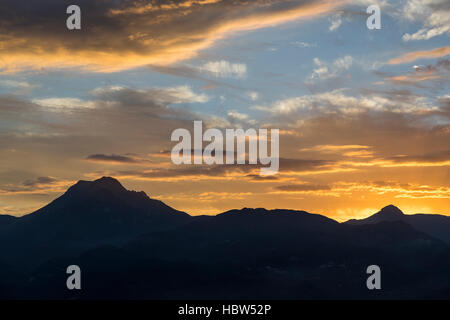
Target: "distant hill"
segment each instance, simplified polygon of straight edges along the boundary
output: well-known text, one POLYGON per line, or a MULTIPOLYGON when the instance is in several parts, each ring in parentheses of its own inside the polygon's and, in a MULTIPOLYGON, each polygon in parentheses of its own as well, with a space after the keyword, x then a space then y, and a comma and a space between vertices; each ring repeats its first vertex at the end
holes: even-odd
POLYGON ((99 247, 88 251, 78 257, 48 261, 32 274, 33 282, 29 283, 25 291, 32 297, 48 298, 107 299, 382 299, 450 298, 448 287, 450 280, 450 252, 448 246, 402 222, 388 222, 359 226, 341 224, 322 216, 301 211, 253 209, 233 210, 217 216, 193 218, 190 222, 168 230, 148 233, 119 248, 109 246, 99 247), (86 276, 83 292, 69 292, 61 285, 66 277, 60 271, 70 263, 81 265, 86 276), (365 286, 367 265, 378 264, 383 271, 383 291, 375 292, 367 290, 365 286))
POLYGON ((392 205, 390 205, 385 207, 380 211, 369 217, 364 219, 358 220, 353 219, 346 222, 346 224, 353 225, 358 225, 373 224, 388 221, 401 221, 406 223, 418 230, 440 239, 450 244, 450 217, 448 216, 433 214, 420 214, 406 215, 398 208, 392 205))

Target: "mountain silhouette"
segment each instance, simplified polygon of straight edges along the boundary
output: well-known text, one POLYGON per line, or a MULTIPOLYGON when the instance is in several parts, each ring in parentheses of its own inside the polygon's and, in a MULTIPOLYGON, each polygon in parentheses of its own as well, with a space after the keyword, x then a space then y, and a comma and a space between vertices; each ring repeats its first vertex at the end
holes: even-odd
POLYGON ((0 215, 0 229, 9 225, 13 223, 17 218, 13 216, 5 215, 0 215))
POLYGON ((47 298, 100 299, 376 299, 449 298, 448 285, 449 281, 450 253, 448 246, 400 221, 354 226, 338 223, 326 217, 301 211, 253 209, 246 208, 241 210, 232 210, 214 217, 195 217, 187 223, 174 228, 145 234, 121 247, 102 246, 87 251, 78 257, 50 261, 31 274, 34 282, 27 284, 25 291, 33 297, 47 298), (61 271, 66 266, 74 263, 81 266, 86 276, 83 292, 69 292, 59 285, 65 281, 61 271), (366 289, 366 267, 373 264, 379 265, 383 271, 384 292, 372 292, 366 289))
POLYGON ((35 262, 41 262, 50 257, 72 255, 92 247, 103 244, 112 244, 119 245, 138 236, 142 233, 170 228, 183 223, 191 217, 187 214, 174 209, 157 200, 151 199, 143 192, 127 191, 118 180, 108 177, 104 177, 94 181, 80 181, 68 189, 63 195, 44 207, 32 213, 8 222, 3 229, 0 238, 0 249, 9 254, 10 258, 17 258, 26 265, 35 262), (34 259, 30 259, 30 255, 24 256, 22 252, 33 251, 34 259), (7 245, 13 241, 14 246, 7 245))
POLYGON ((127 190, 114 178, 104 177, 94 181, 80 181, 68 189, 63 195, 44 207, 30 214, 19 218, 0 216, 0 298, 15 299, 333 299, 389 299, 450 298, 450 251, 445 232, 447 217, 435 215, 406 215, 394 206, 388 206, 367 219, 340 223, 323 215, 293 210, 254 208, 227 211, 216 216, 191 216, 149 197, 145 193, 127 190), (83 273, 83 291, 68 291, 65 285, 67 265, 80 265, 83 273), (379 265, 383 272, 383 290, 375 292, 366 289, 366 267, 373 264, 379 265))
POLYGON ((398 208, 392 205, 390 205, 383 208, 382 210, 367 218, 359 220, 353 219, 346 222, 346 224, 353 225, 375 224, 380 222, 391 221, 401 221, 406 223, 418 230, 450 243, 450 217, 436 214, 420 214, 406 215, 398 208))

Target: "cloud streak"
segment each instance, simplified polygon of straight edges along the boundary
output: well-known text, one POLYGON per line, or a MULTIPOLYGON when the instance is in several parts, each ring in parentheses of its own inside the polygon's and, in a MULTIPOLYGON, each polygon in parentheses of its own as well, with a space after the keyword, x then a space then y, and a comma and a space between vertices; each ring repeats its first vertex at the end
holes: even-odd
POLYGON ((108 163, 119 164, 132 164, 141 163, 142 161, 138 159, 128 156, 124 155, 110 154, 112 155, 102 154, 94 154, 86 157, 86 160, 96 162, 108 163))
POLYGON ((444 57, 450 54, 450 46, 444 46, 446 47, 442 47, 429 50, 422 51, 418 51, 410 52, 398 57, 390 59, 387 63, 392 65, 399 64, 409 63, 420 59, 431 59, 444 57))
POLYGON ((279 25, 287 22, 311 18, 330 12, 343 3, 329 0, 287 1, 268 2, 263 0, 253 1, 185 1, 180 3, 168 2, 157 5, 142 2, 124 1, 105 2, 81 0, 78 5, 82 8, 83 16, 82 30, 78 32, 68 31, 61 23, 64 19, 65 10, 62 5, 51 1, 27 2, 27 6, 33 6, 20 16, 14 14, 23 4, 23 0, 16 1, 6 0, 0 6, 1 18, 3 25, 0 34, 2 41, 0 52, 2 57, 0 69, 5 73, 11 73, 29 69, 56 68, 76 68, 96 72, 114 72, 149 65, 169 65, 182 60, 193 58, 202 50, 212 46, 216 41, 237 32, 250 31, 279 25), (33 14, 37 5, 44 14, 37 17, 33 14))

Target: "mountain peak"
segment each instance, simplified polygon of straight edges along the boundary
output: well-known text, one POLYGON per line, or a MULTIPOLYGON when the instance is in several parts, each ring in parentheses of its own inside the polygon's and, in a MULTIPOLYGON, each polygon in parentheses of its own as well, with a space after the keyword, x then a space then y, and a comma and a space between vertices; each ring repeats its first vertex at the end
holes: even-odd
POLYGON ((403 216, 404 214, 399 208, 393 205, 388 205, 380 210, 378 213, 379 215, 388 216, 403 216))
POLYGON ((106 187, 118 188, 122 188, 125 189, 120 182, 116 179, 112 177, 103 176, 102 178, 95 180, 92 183, 106 187))
POLYGON ((106 190, 115 194, 119 194, 123 193, 127 191, 117 179, 110 177, 105 177, 105 176, 101 178, 93 181, 89 181, 81 180, 74 185, 69 188, 67 192, 70 193, 79 193, 86 194, 86 193, 90 194, 96 190, 106 190))
POLYGON ((404 221, 404 219, 408 217, 408 216, 403 213, 399 208, 393 205, 389 205, 384 207, 380 210, 380 211, 364 219, 359 220, 353 219, 347 221, 347 223, 352 224, 368 224, 381 222, 386 221, 404 221))

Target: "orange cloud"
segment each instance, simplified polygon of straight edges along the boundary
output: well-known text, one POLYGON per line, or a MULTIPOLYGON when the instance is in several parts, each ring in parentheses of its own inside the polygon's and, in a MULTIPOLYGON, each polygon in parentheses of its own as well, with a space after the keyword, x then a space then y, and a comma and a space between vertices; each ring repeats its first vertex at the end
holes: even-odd
POLYGON ((394 58, 388 61, 388 64, 401 64, 411 62, 420 59, 430 59, 444 57, 450 54, 450 46, 444 46, 446 47, 436 48, 431 50, 425 51, 417 51, 408 53, 396 58, 394 58))
POLYGON ((95 72, 114 72, 149 65, 168 65, 183 60, 195 57, 199 51, 212 46, 216 41, 237 32, 254 30, 275 26, 292 21, 311 18, 328 13, 344 3, 330 0, 317 0, 309 3, 296 5, 289 3, 278 6, 261 1, 237 3, 220 2, 213 5, 216 1, 210 0, 186 1, 180 4, 160 8, 173 10, 161 12, 150 7, 132 5, 128 8, 112 8, 94 7, 92 15, 97 16, 95 28, 87 23, 83 26, 89 30, 72 31, 66 30, 64 25, 57 28, 59 21, 46 20, 44 25, 33 25, 34 19, 30 17, 31 23, 23 27, 9 29, 7 24, 16 25, 12 17, 0 33, 1 40, 0 47, 0 69, 5 73, 12 73, 28 69, 57 68, 75 68, 95 72), (225 15, 221 13, 227 10, 231 13, 225 15), (130 18, 129 13, 135 14, 130 18), (203 19, 200 24, 199 17, 203 19))
POLYGON ((143 14, 153 11, 164 10, 171 10, 183 8, 188 8, 194 5, 204 5, 217 3, 222 0, 196 0, 198 1, 192 0, 186 0, 188 1, 183 1, 179 3, 160 4, 160 5, 152 3, 145 3, 141 4, 137 3, 133 3, 132 6, 121 9, 111 9, 110 12, 111 15, 138 14, 136 15, 143 14))
POLYGON ((336 182, 330 186, 321 186, 305 184, 296 184, 277 186, 275 191, 270 193, 277 194, 289 193, 294 194, 312 194, 316 196, 325 196, 338 197, 346 195, 351 195, 358 192, 362 192, 367 195, 371 193, 379 195, 383 195, 388 193, 393 194, 393 198, 430 199, 450 199, 450 188, 446 187, 436 187, 428 185, 413 184, 409 183, 401 184, 397 182, 374 182, 370 183, 348 182, 336 182))
POLYGON ((417 82, 432 80, 441 78, 441 76, 432 72, 427 72, 429 73, 418 75, 410 75, 412 74, 395 76, 389 78, 389 80, 396 82, 414 83, 417 82))

